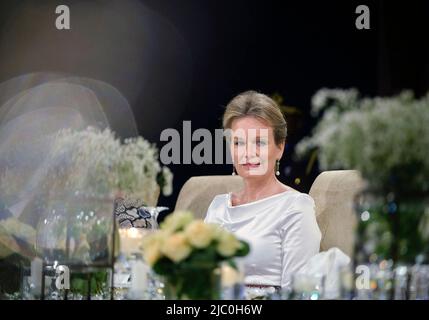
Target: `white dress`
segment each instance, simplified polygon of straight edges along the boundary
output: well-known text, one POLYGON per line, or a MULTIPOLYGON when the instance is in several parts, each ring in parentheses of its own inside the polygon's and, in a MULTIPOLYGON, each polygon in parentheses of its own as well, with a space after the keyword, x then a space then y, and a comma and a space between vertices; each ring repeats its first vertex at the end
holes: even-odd
POLYGON ((315 216, 314 200, 308 195, 294 190, 289 190, 278 194, 246 204, 235 206, 231 206, 231 194, 222 194, 215 197, 210 205, 204 222, 219 224, 226 229, 232 232, 238 237, 249 242, 251 250, 248 256, 244 258, 245 270, 245 285, 265 285, 290 289, 292 275, 300 269, 315 255, 319 252, 321 233, 317 224, 315 216))

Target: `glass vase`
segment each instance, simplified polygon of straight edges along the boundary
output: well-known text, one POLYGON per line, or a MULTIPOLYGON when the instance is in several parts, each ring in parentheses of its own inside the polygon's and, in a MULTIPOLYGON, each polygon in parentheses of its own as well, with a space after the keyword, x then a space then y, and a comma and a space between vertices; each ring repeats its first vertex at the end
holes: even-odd
POLYGON ((355 265, 373 263, 379 263, 383 261, 391 261, 395 264, 410 264, 427 262, 429 251, 429 195, 424 194, 422 195, 415 194, 411 195, 400 193, 365 190, 358 195, 355 200, 355 207, 358 218, 355 246, 354 259, 355 265))
POLYGON ((221 271, 219 266, 215 268, 192 268, 178 272, 173 275, 163 277, 165 300, 217 300, 221 299, 221 271))
POLYGON ((37 254, 42 259, 45 270, 50 270, 54 275, 59 272, 59 267, 67 269, 63 276, 68 278, 69 288, 62 286, 58 287, 50 281, 46 281, 48 274, 41 276, 44 281, 42 286, 44 290, 41 299, 62 298, 70 300, 89 299, 111 299, 110 295, 114 262, 114 257, 118 244, 118 238, 115 234, 117 230, 115 225, 114 206, 114 198, 106 197, 76 191, 68 193, 59 193, 53 192, 47 200, 45 207, 45 214, 40 220, 37 228, 36 243, 37 254))

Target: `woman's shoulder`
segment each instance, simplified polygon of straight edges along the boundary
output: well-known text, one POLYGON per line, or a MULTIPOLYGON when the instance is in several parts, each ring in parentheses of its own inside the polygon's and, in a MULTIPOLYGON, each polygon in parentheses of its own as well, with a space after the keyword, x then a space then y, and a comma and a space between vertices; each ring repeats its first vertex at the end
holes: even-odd
POLYGON ((287 230, 290 228, 299 228, 307 230, 315 230, 314 233, 315 234, 321 233, 317 226, 315 201, 309 194, 297 191, 291 193, 289 201, 290 201, 283 212, 279 221, 279 225, 282 230, 287 230))
POLYGON ((212 203, 223 203, 227 201, 229 197, 229 194, 227 193, 223 193, 225 194, 221 194, 215 195, 212 201, 212 203))
POLYGON ((293 189, 290 193, 291 197, 291 201, 292 200, 294 205, 314 205, 314 200, 309 194, 298 191, 293 189))
MULTIPOLYGON (((301 192, 295 189, 289 187, 287 190, 282 192, 278 194, 279 198, 283 200, 288 206, 292 205, 297 206, 310 204, 314 204, 314 200, 313 199, 309 194, 301 192)), ((274 197, 276 196, 275 194, 274 197)))
POLYGON ((301 192, 296 190, 289 191, 291 192, 286 192, 285 197, 283 197, 284 203, 283 208, 285 217, 292 215, 298 215, 309 213, 309 212, 314 214, 315 210, 315 202, 313 198, 309 194, 301 192))
POLYGON ((226 192, 226 194, 221 194, 214 196, 209 206, 208 210, 210 210, 221 207, 226 207, 228 203, 228 200, 229 196, 226 192))
POLYGON ((223 215, 227 206, 228 196, 228 194, 219 194, 214 197, 209 206, 206 213, 205 222, 215 222, 219 215, 223 215))

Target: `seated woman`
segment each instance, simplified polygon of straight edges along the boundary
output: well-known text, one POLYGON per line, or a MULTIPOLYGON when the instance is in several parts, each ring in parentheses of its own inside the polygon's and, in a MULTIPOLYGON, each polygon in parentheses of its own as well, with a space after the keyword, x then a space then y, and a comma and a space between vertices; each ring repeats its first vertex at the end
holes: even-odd
POLYGON ((233 175, 237 173, 243 178, 244 188, 236 193, 223 194, 216 196, 210 205, 204 222, 219 224, 250 244, 251 252, 245 259, 245 283, 247 287, 283 289, 290 288, 292 275, 305 265, 308 260, 319 252, 321 236, 315 216, 313 199, 308 195, 297 191, 279 181, 279 162, 283 154, 287 133, 286 122, 277 104, 266 95, 249 90, 237 96, 227 105, 223 118, 223 128, 228 130, 233 166, 233 175))

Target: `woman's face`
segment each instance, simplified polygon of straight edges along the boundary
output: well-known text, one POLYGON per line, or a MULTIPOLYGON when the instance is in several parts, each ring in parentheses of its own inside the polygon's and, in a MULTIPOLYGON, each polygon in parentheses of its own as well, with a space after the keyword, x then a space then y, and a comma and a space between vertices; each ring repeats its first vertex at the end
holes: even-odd
POLYGON ((273 129, 267 122, 260 118, 252 116, 246 116, 233 120, 231 127, 231 153, 234 165, 237 172, 242 178, 261 178, 261 176, 268 176, 274 174, 275 170, 275 161, 281 158, 284 148, 283 144, 279 146, 275 144, 273 129))

